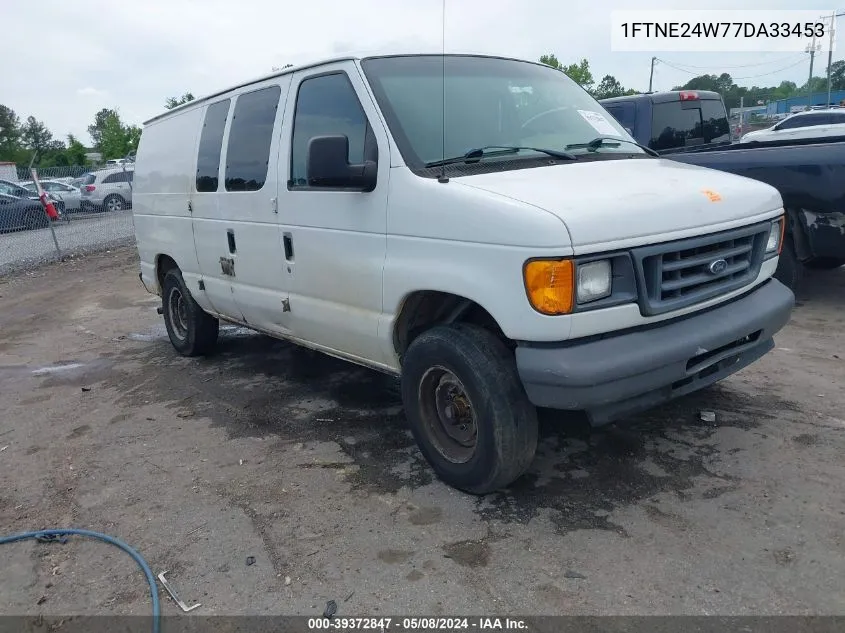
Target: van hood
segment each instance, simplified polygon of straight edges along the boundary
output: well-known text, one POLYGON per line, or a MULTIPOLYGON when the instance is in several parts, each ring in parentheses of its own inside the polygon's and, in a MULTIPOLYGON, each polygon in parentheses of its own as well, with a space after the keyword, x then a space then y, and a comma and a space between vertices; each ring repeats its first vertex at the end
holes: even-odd
POLYGON ((567 226, 575 253, 596 250, 596 246, 628 247, 724 229, 755 221, 783 207, 781 196, 775 188, 751 179, 711 169, 664 159, 608 159, 457 177, 452 182, 507 197, 542 209, 557 216, 567 226))

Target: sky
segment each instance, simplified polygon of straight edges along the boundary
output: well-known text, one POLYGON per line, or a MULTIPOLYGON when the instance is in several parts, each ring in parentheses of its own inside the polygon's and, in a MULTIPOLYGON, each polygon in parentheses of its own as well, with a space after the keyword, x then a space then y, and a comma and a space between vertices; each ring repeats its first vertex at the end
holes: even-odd
MULTIPOLYGON (((32 115, 46 123, 57 139, 71 133, 90 144, 87 128, 101 107, 117 108, 124 122, 139 124, 162 111, 166 98, 189 91, 198 97, 271 72, 272 68, 340 55, 397 52, 440 52, 443 39, 443 0, 308 0, 304 2, 263 0, 0 0, 0 104, 13 108, 22 119, 32 115)), ((565 64, 588 58, 596 81, 606 74, 614 75, 625 87, 647 90, 652 54, 668 62, 655 65, 654 90, 668 90, 697 74, 729 72, 740 85, 777 85, 783 80, 805 83, 810 66, 807 53, 714 53, 612 52, 610 44, 611 10, 698 8, 685 1, 527 0, 445 0, 445 51, 492 54, 533 60, 552 52, 565 64)), ((708 0, 700 9, 814 9, 829 13, 835 6, 815 0, 708 0)), ((824 75, 827 55, 817 56, 814 75, 824 75)), ((844 47, 833 56, 842 60, 844 47)), ((845 24, 839 17, 839 34, 845 24)))

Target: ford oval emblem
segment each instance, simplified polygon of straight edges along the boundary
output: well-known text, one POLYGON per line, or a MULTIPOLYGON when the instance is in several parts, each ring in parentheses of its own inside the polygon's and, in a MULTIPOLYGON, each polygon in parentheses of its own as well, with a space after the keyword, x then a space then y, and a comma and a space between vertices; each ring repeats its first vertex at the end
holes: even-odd
POLYGON ((722 273, 726 270, 728 266, 728 262, 724 259, 718 259, 709 263, 708 268, 709 273, 713 275, 718 275, 722 273))

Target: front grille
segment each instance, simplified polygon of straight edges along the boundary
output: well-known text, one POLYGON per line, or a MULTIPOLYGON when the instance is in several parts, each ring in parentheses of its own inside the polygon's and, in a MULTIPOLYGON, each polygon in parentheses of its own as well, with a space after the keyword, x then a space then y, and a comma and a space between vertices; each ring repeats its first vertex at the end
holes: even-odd
POLYGON ((641 313, 646 316, 661 314, 679 309, 714 298, 740 288, 754 280, 759 273, 771 224, 765 222, 755 225, 704 236, 634 249, 633 254, 640 286, 639 294, 641 313))

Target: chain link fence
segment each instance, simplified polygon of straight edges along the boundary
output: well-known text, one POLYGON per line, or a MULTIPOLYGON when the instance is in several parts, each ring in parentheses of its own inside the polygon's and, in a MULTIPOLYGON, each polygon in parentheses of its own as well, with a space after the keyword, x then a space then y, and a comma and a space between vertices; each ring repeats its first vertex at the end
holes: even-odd
POLYGON ((38 191, 28 166, 0 164, 0 276, 69 257, 134 244, 134 227, 132 213, 132 193, 134 164, 128 160, 94 167, 75 166, 36 168, 37 179, 59 213, 59 218, 51 221, 38 197, 38 191))

